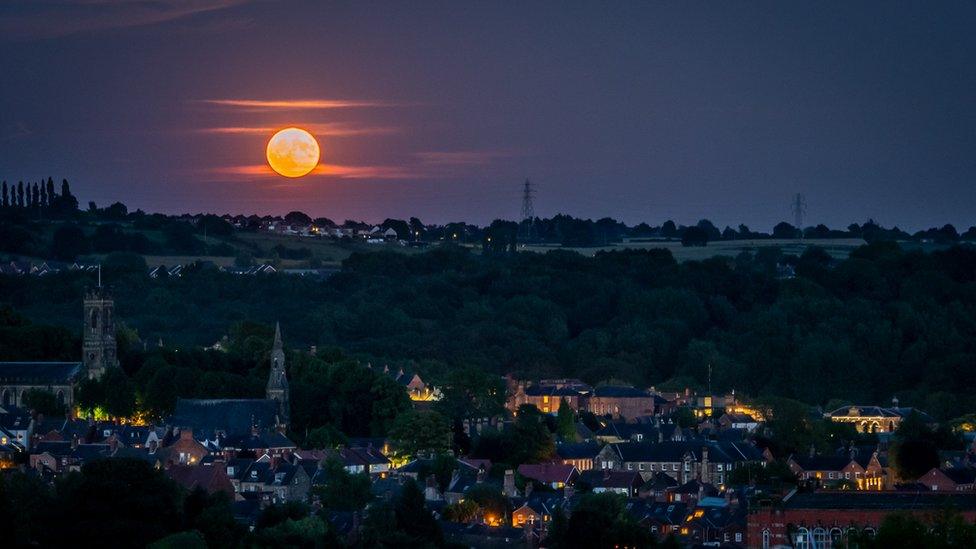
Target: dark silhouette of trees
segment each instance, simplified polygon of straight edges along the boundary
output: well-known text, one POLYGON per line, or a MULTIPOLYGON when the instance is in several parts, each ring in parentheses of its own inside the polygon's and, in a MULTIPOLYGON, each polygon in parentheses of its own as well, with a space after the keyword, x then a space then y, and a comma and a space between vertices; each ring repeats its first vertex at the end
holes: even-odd
POLYGON ((79 226, 72 224, 66 224, 58 227, 53 236, 51 251, 51 255, 57 259, 68 261, 72 261, 79 256, 90 252, 90 244, 83 231, 79 226))
POLYGON ((780 222, 774 226, 772 234, 773 238, 780 239, 791 239, 798 238, 801 234, 799 229, 786 222, 780 222))
POLYGON ((10 206, 9 200, 8 185, 5 179, 2 183, 2 201, 0 201, 0 204, 2 204, 2 207, 6 208, 10 206))
POLYGON ((709 239, 708 232, 704 229, 698 226, 686 227, 681 238, 682 245, 687 247, 692 246, 706 246, 709 239))
POLYGON ((306 214, 302 212, 298 211, 291 211, 284 216, 284 221, 290 225, 294 225, 307 226, 312 224, 312 218, 306 214))

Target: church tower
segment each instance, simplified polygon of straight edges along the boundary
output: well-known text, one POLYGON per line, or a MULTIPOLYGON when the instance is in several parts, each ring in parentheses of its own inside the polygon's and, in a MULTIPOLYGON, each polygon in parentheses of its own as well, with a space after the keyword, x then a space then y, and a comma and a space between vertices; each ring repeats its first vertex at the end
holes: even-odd
POLYGON ((289 387, 285 367, 285 358, 280 330, 280 324, 276 323, 273 347, 271 353, 271 368, 266 391, 266 399, 278 401, 278 420, 280 426, 285 427, 289 424, 290 407, 289 400, 289 387))
POLYGON ((87 290, 84 299, 84 312, 83 361, 88 377, 92 379, 100 379, 107 369, 118 366, 116 351, 116 331, 114 315, 114 301, 108 291, 100 285, 96 288, 87 290))

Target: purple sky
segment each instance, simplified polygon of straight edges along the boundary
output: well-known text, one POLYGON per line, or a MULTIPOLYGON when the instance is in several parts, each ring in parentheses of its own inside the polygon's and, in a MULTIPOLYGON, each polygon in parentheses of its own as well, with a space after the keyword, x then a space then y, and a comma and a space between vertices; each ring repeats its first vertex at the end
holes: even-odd
POLYGON ((527 176, 538 186, 535 211, 658 223, 669 218, 688 225, 706 216, 719 225, 745 223, 758 230, 790 218, 789 200, 797 191, 806 195, 810 221, 839 226, 873 217, 883 224, 915 229, 951 222, 961 229, 976 223, 976 8, 973 2, 765 2, 761 3, 629 2, 356 2, 208 0, 6 0, 0 4, 0 178, 9 182, 68 177, 81 201, 113 202, 161 212, 282 213, 296 209, 341 220, 417 216, 430 223, 463 220, 480 223, 520 215, 520 185, 527 176), (273 130, 292 124, 309 129, 320 141, 325 166, 307 178, 291 181, 267 172, 263 149, 273 130))

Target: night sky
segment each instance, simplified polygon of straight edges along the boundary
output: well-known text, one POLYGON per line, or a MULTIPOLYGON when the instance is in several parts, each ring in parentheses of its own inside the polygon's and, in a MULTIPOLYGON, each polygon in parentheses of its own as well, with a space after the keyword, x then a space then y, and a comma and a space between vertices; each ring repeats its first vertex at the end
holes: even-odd
POLYGON ((521 182, 527 177, 537 184, 536 213, 618 218, 629 223, 672 220, 689 225, 706 216, 720 226, 744 223, 763 231, 790 217, 789 201, 797 191, 806 195, 810 221, 840 226, 869 219, 912 230, 950 222, 963 229, 976 223, 976 8, 975 2, 524 2, 290 2, 227 0, 3 0, 0 4, 0 178, 10 182, 67 177, 82 204, 120 202, 149 211, 280 214, 297 209, 338 220, 418 217, 427 222, 462 220, 479 223, 519 216, 521 182), (265 144, 274 130, 291 124, 309 129, 321 144, 324 168, 293 181, 273 174, 265 163, 265 144))

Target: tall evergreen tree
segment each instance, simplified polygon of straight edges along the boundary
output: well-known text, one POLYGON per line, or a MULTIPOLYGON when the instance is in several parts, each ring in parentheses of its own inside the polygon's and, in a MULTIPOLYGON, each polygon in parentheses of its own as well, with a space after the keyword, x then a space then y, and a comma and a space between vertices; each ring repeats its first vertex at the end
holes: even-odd
POLYGON ((67 179, 63 179, 61 187, 61 195, 58 202, 60 211, 63 215, 69 215, 74 213, 78 208, 78 201, 71 193, 67 179))
POLYGON ((40 186, 40 206, 45 209, 48 205, 48 198, 46 186, 42 183, 40 186))
POLYGON ((24 199, 24 185, 22 181, 19 181, 17 189, 17 207, 24 207, 25 204, 24 199))
POLYGON ((9 206, 8 183, 4 180, 2 183, 2 206, 5 208, 9 206))
POLYGON ((40 200, 39 187, 37 183, 35 182, 32 187, 31 192, 31 206, 35 208, 39 208, 40 204, 40 200))
POLYGON ((49 205, 53 205, 55 201, 55 192, 53 178, 49 177, 46 183, 47 195, 49 198, 49 205))

